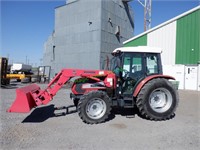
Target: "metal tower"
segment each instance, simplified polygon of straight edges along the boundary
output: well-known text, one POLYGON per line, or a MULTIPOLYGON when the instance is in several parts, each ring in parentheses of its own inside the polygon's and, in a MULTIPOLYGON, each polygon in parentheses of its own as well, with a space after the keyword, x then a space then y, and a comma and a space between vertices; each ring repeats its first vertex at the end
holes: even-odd
POLYGON ((151 27, 151 12, 152 0, 144 0, 144 2, 143 2, 140 0, 137 1, 144 7, 144 31, 149 30, 151 27))

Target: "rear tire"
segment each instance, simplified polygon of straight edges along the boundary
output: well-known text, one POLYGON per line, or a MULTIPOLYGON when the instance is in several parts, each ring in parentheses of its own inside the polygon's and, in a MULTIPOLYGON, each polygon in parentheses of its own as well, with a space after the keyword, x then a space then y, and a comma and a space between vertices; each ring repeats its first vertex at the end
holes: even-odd
POLYGON ((136 104, 142 116, 148 119, 153 120, 166 120, 171 118, 174 116, 174 112, 175 112, 179 101, 178 96, 177 90, 174 87, 169 81, 163 78, 158 78, 154 79, 145 84, 138 95, 137 99, 136 104))
POLYGON ((78 104, 78 113, 80 117, 83 121, 84 122, 88 124, 96 124, 101 123, 106 121, 111 113, 111 101, 107 94, 105 92, 101 91, 92 91, 88 93, 87 94, 82 96, 78 104))

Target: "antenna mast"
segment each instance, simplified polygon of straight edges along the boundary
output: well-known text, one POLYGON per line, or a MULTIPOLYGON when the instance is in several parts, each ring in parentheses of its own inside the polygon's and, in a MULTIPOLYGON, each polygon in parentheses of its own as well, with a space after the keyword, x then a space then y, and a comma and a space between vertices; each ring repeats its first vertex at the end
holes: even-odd
POLYGON ((152 0, 144 0, 144 4, 143 2, 140 1, 142 0, 138 0, 138 1, 144 8, 144 31, 146 31, 150 29, 151 27, 151 12, 152 0))

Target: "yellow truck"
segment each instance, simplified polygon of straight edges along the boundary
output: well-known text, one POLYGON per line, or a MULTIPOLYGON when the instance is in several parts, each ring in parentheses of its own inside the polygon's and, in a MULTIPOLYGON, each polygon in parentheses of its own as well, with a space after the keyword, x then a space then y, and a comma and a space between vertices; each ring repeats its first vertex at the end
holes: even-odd
MULTIPOLYGON (((15 79, 20 82, 21 81, 27 78, 30 78, 30 75, 25 75, 27 74, 17 72, 15 73, 11 73, 8 68, 8 58, 4 57, 0 57, 0 69, 1 85, 6 85, 10 84, 10 79, 15 79)), ((22 65, 20 67, 20 64, 15 64, 15 68, 20 69, 20 68, 22 65)), ((24 64, 23 67, 25 66, 24 64)))
POLYGON ((26 77, 25 74, 6 74, 6 78, 13 79, 17 79, 17 81, 20 81, 26 77))

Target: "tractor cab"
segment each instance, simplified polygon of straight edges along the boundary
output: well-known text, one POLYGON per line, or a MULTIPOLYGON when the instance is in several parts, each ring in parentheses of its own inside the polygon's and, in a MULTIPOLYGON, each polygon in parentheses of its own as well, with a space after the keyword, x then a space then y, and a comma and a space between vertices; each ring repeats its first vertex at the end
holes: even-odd
POLYGON ((131 97, 133 96, 133 92, 138 83, 142 80, 148 76, 162 74, 161 56, 160 55, 162 51, 161 50, 161 49, 150 47, 144 46, 140 46, 138 47, 128 47, 118 48, 114 50, 112 54, 114 57, 112 58, 111 65, 111 69, 116 75, 118 79, 117 79, 119 86, 118 92, 116 93, 122 93, 119 95, 122 95, 126 97, 131 97))

